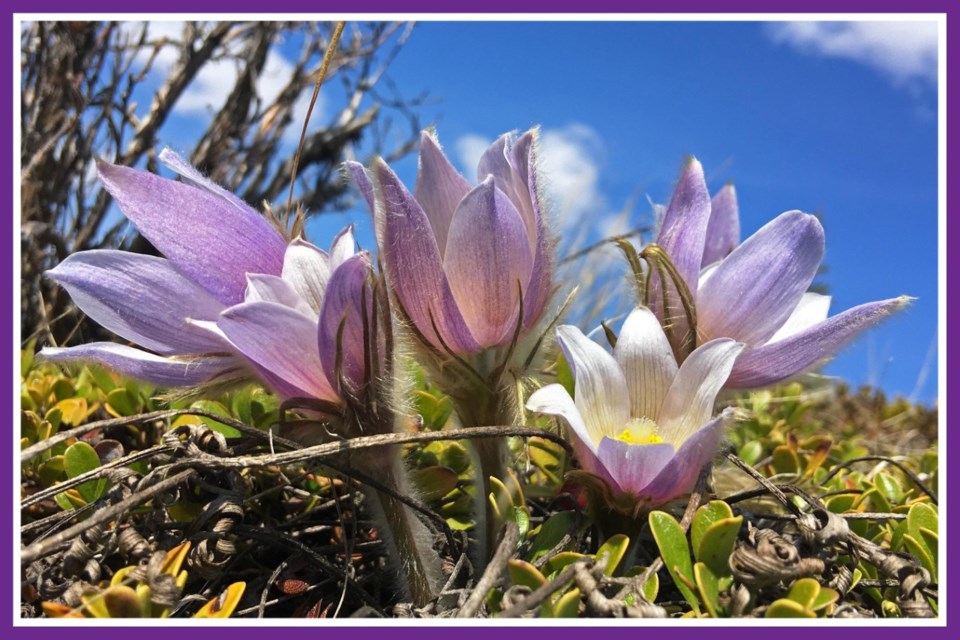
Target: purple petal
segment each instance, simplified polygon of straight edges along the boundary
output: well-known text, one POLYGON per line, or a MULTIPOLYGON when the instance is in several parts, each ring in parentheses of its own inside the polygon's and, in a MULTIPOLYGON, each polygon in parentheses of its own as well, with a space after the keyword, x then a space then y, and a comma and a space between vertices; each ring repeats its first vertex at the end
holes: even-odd
POLYGON ((769 340, 768 344, 782 340, 826 320, 828 316, 831 301, 831 297, 813 292, 806 292, 796 307, 786 321, 769 340))
POLYGON ((107 342, 97 342, 66 348, 44 348, 39 355, 43 360, 65 364, 74 363, 94 363, 99 364, 121 375, 153 383, 165 387, 186 387, 198 385, 231 369, 240 369, 240 365, 235 358, 228 356, 208 356, 192 358, 173 358, 163 357, 131 347, 107 342))
POLYGON ((813 280, 824 254, 824 235, 822 227, 815 217, 798 211, 792 211, 780 215, 749 238, 720 263, 701 288, 697 297, 698 329, 705 337, 732 337, 751 346, 763 344, 783 325, 796 307, 813 280))
POLYGON ((535 238, 534 259, 533 270, 524 302, 524 330, 528 329, 539 321, 552 293, 553 253, 540 209, 538 185, 536 170, 536 130, 531 130, 522 136, 514 147, 513 152, 518 176, 525 177, 526 197, 517 197, 518 207, 531 238, 535 238), (530 211, 526 211, 528 204, 530 211))
POLYGON ((229 202, 238 208, 245 211, 254 211, 242 199, 205 177, 194 167, 169 148, 164 148, 159 155, 159 160, 191 185, 204 190, 229 202))
POLYGON ((735 190, 733 184, 727 184, 713 197, 711 203, 711 213, 707 228, 701 268, 709 265, 724 258, 740 244, 740 234, 739 213, 735 190))
POLYGON ((623 492, 637 494, 647 487, 651 482, 666 466, 675 455, 674 446, 666 443, 641 445, 628 443, 605 436, 601 441, 597 453, 598 459, 623 492))
POLYGON ((354 161, 348 161, 345 164, 347 170, 363 196, 371 212, 374 213, 376 208, 375 203, 375 192, 372 179, 369 173, 363 165, 354 161))
POLYGON ((457 206, 470 189, 469 183, 450 163, 431 134, 425 131, 421 134, 421 142, 418 172, 415 186, 414 195, 430 222, 442 259, 446 252, 449 229, 457 206))
POLYGON ((300 238, 296 238, 288 246, 285 253, 282 271, 282 277, 317 315, 322 305, 324 295, 331 272, 331 260, 329 255, 314 245, 300 238))
POLYGON ((201 353, 223 349, 223 345, 203 332, 194 330, 185 322, 186 318, 215 319, 223 308, 222 304, 194 282, 186 278, 166 259, 114 250, 92 250, 71 255, 46 274, 69 292, 74 303, 93 320, 125 339, 164 355, 201 353))
POLYGON ((557 340, 574 374, 576 406, 594 443, 604 436, 615 436, 623 430, 630 418, 628 390, 623 373, 614 358, 599 345, 588 338, 575 326, 563 325, 557 328, 557 340))
POLYGON ((479 350, 480 346, 470 332, 457 305, 442 268, 439 251, 428 219, 422 209, 385 162, 378 160, 375 168, 379 200, 384 208, 383 241, 380 245, 390 282, 403 309, 421 335, 435 347, 442 349, 441 340, 454 353, 472 353, 479 350))
POLYGON ((247 278, 247 287, 245 295, 245 302, 275 302, 294 309, 307 315, 318 313, 311 308, 288 282, 277 276, 261 274, 249 274, 247 278))
POLYGON ((323 368, 316 345, 317 322, 309 317, 285 306, 270 302, 248 302, 229 308, 221 314, 218 326, 239 352, 261 369, 297 390, 296 395, 334 401, 338 399, 323 373, 323 368))
POLYGON ((365 379, 366 363, 363 318, 365 312, 370 322, 370 313, 372 292, 367 284, 370 270, 369 257, 365 252, 353 256, 336 269, 330 279, 319 319, 318 336, 318 346, 324 373, 333 390, 340 387, 335 371, 338 348, 337 336, 342 321, 344 327, 340 344, 342 375, 355 387, 359 387, 365 379))
POLYGON ((98 162, 97 167, 105 188, 113 196, 120 208, 146 238, 181 271, 206 289, 224 304, 235 304, 243 299, 247 273, 265 273, 279 275, 282 267, 285 242, 278 232, 259 214, 248 207, 241 208, 209 192, 138 170, 98 162))
POLYGON ((639 307, 630 313, 623 325, 614 350, 614 355, 624 374, 630 399, 630 418, 646 418, 656 422, 663 401, 678 371, 678 367, 670 345, 656 316, 647 307, 639 307))
POLYGON ((746 350, 738 359, 726 384, 727 388, 750 388, 766 386, 782 381, 807 369, 824 359, 834 355, 851 340, 892 313, 904 308, 912 298, 902 297, 863 304, 846 311, 782 340, 746 350))
POLYGON ((356 253, 356 238, 355 240, 353 225, 349 225, 335 235, 331 245, 330 254, 330 266, 331 272, 356 253))
POLYGON ((699 430, 686 440, 666 466, 657 474, 641 492, 641 496, 649 502, 649 506, 661 504, 692 491, 702 469, 718 452, 728 420, 732 417, 732 409, 727 409, 721 415, 704 425, 699 430))
POLYGON ((465 196, 457 209, 449 230, 448 249, 444 258, 444 269, 455 300, 473 336, 482 347, 496 346, 510 339, 519 321, 521 291, 527 291, 532 269, 532 260, 523 223, 518 213, 508 198, 496 187, 493 179, 489 177, 465 196))
POLYGON ((542 232, 536 181, 536 165, 535 152, 536 132, 532 130, 517 139, 513 132, 501 136, 483 153, 478 166, 478 181, 481 182, 489 176, 493 176, 497 187, 507 195, 523 219, 527 231, 531 254, 536 251, 537 237, 542 232))
MULTIPOLYGON (((656 242, 668 255, 681 277, 696 297, 696 285, 704 249, 707 228, 710 217, 710 201, 701 164, 692 157, 686 165, 674 191, 663 218, 656 242)), ((663 284, 656 273, 650 279, 650 307, 662 322, 670 319, 662 317, 664 305, 661 300, 663 294, 663 284)), ((679 303, 667 300, 667 309, 678 308, 679 303)))
POLYGON ((678 448, 713 415, 716 396, 727 381, 736 360, 745 346, 730 339, 721 338, 710 341, 693 351, 680 367, 665 398, 658 417, 659 435, 678 448))

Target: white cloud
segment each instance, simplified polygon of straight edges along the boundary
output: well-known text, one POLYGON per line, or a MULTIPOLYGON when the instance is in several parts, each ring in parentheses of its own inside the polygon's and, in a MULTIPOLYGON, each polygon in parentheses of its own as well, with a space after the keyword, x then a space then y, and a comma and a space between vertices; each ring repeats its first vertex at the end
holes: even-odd
MULTIPOLYGON (((568 229, 581 222, 588 216, 597 216, 605 211, 605 200, 599 190, 599 178, 603 152, 603 143, 595 131, 586 125, 572 124, 558 129, 545 129, 541 131, 538 152, 543 187, 555 222, 562 229, 568 229)), ((483 152, 493 140, 476 134, 468 134, 459 138, 454 144, 458 164, 469 179, 475 179, 475 169, 483 152)))
POLYGON ((896 83, 901 84, 917 80, 932 83, 937 82, 938 46, 938 30, 936 22, 916 21, 859 21, 855 22, 786 22, 772 24, 769 31, 774 41, 788 44, 804 52, 810 52, 829 57, 847 58, 873 67, 889 75, 896 83))

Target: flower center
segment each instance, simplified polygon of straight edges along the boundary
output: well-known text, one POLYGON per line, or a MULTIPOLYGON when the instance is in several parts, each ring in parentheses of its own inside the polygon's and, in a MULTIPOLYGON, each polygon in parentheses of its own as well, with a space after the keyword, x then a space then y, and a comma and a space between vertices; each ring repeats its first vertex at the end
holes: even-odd
POLYGON ((636 418, 629 421, 623 431, 614 438, 632 445, 639 445, 658 444, 664 442, 663 438, 657 435, 657 423, 646 418, 636 418))

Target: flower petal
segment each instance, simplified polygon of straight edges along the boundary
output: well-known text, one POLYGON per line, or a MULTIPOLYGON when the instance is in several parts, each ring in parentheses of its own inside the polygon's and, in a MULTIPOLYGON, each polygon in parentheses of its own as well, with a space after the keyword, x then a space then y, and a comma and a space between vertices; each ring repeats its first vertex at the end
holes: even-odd
POLYGON ((247 274, 247 287, 245 295, 245 302, 275 302, 294 309, 307 315, 316 313, 286 280, 278 276, 259 274, 247 274))
POLYGON ((640 445, 627 443, 614 438, 604 437, 600 442, 597 453, 598 459, 623 492, 637 494, 647 487, 675 455, 675 447, 667 443, 640 445))
POLYGON ((531 129, 518 139, 514 132, 504 134, 491 144, 481 157, 478 167, 478 182, 482 182, 489 176, 493 176, 496 185, 511 201, 523 220, 527 231, 531 254, 535 254, 537 239, 542 230, 539 207, 539 196, 536 185, 536 161, 535 157, 536 131, 531 129))
POLYGON ((724 258, 740 244, 740 234, 739 213, 735 190, 733 184, 727 184, 712 198, 710 219, 707 228, 701 267, 705 267, 724 258))
POLYGON ((43 348, 37 357, 47 361, 66 364, 73 363, 94 363, 99 364, 121 375, 153 383, 165 387, 186 387, 198 385, 231 369, 241 369, 235 358, 228 356, 207 356, 192 358, 170 358, 160 356, 128 346, 106 342, 95 342, 68 348, 43 348))
POLYGON ((418 170, 414 193, 414 197, 421 206, 431 225, 442 260, 446 252, 448 233, 457 206, 470 189, 470 184, 451 164, 432 135, 427 131, 422 131, 418 170))
POLYGON ((753 346, 765 343, 786 321, 813 280, 824 255, 824 235, 822 227, 814 216, 797 211, 792 211, 780 215, 751 236, 720 263, 697 294, 698 329, 705 337, 731 337, 753 346))
POLYGON ((554 383, 543 387, 534 392, 527 401, 526 408, 531 411, 562 418, 567 424, 574 437, 570 439, 578 460, 583 468, 592 473, 597 473, 599 466, 596 456, 597 443, 586 426, 580 413, 577 408, 573 399, 562 385, 554 383))
POLYGON ((336 234, 332 242, 329 255, 330 257, 330 267, 331 273, 344 262, 356 253, 356 242, 352 223, 336 234))
POLYGON ((906 307, 912 299, 906 296, 868 303, 855 307, 781 340, 746 350, 739 358, 726 384, 727 388, 753 388, 774 384, 806 370, 820 361, 833 356, 851 340, 892 313, 906 307))
POLYGON ((617 436, 630 419, 628 390, 624 375, 615 359, 599 345, 588 338, 575 326, 563 325, 557 328, 557 340, 574 374, 575 386, 575 403, 592 441, 598 445, 603 436, 617 436))
MULTIPOLYGON (((686 165, 676 186, 663 218, 656 242, 667 254, 680 275, 696 298, 696 284, 703 254, 707 228, 710 217, 710 201, 701 164, 695 158, 691 158, 686 165)), ((650 280, 650 306, 662 322, 666 319, 659 316, 663 307, 659 297, 663 295, 663 287, 658 274, 653 274, 650 280)), ((674 308, 672 302, 666 308, 674 308)))
POLYGON ((745 346, 728 338, 720 338, 706 343, 695 350, 682 364, 664 400, 658 419, 659 435, 679 449, 687 439, 711 419, 717 394, 726 382, 737 358, 745 346))
POLYGON ((203 287, 224 304, 233 304, 242 300, 246 284, 245 273, 265 273, 278 275, 282 267, 285 241, 269 222, 249 207, 240 207, 206 191, 138 170, 98 162, 97 167, 104 186, 142 235, 149 241, 181 271, 203 287))
POLYGON ((375 191, 371 175, 363 165, 355 161, 349 161, 345 163, 346 169, 352 179, 357 186, 365 200, 371 212, 375 212, 375 191))
POLYGON ((271 302, 248 302, 228 308, 220 316, 218 326, 239 352, 261 369, 297 389, 299 396, 336 401, 337 397, 323 373, 323 368, 316 345, 317 322, 306 315, 282 305, 271 302))
POLYGON ((337 338, 341 321, 344 327, 340 344, 342 375, 356 388, 365 380, 366 362, 362 309, 365 303, 368 320, 370 316, 372 292, 367 284, 370 268, 369 257, 365 252, 353 256, 336 269, 330 279, 319 318, 318 337, 318 346, 324 374, 333 389, 339 389, 339 383, 335 371, 338 348, 337 338))
POLYGON ((45 274, 69 291, 74 303, 88 316, 117 335, 163 355, 203 353, 222 349, 223 345, 209 337, 206 333, 194 331, 185 322, 185 318, 215 319, 223 308, 222 304, 194 282, 185 277, 166 259, 114 250, 93 250, 73 254, 45 274))
POLYGON ((812 292, 806 292, 787 320, 770 339, 767 344, 779 341, 809 328, 827 319, 831 300, 830 296, 820 294, 812 292))
POLYGON ((727 424, 732 417, 733 409, 727 409, 722 414, 703 426, 684 442, 670 461, 648 484, 641 492, 649 507, 659 505, 681 496, 693 490, 701 470, 717 454, 727 424))
POLYGON ((632 311, 624 323, 614 349, 614 355, 625 377, 630 400, 630 418, 646 418, 655 422, 666 395, 678 371, 678 367, 668 340, 656 316, 647 307, 639 307, 632 311))
POLYGON ((331 272, 331 258, 327 253, 314 245, 298 237, 291 242, 286 250, 282 270, 282 277, 317 315, 322 305, 324 295, 331 272))
POLYGON ((442 268, 439 251, 428 219, 422 209, 385 162, 378 160, 375 166, 379 202, 384 210, 383 239, 380 245, 389 279, 403 310, 423 337, 435 347, 442 349, 441 341, 454 353, 472 353, 479 350, 480 346, 470 332, 457 305, 442 268))
POLYGON ((482 347, 496 346, 510 338, 519 321, 521 291, 527 291, 532 269, 532 257, 529 251, 525 228, 519 214, 508 198, 496 187, 493 179, 489 177, 465 196, 457 209, 449 230, 448 249, 444 258, 444 268, 455 300, 472 334, 482 347))
POLYGON ((176 173, 191 185, 204 190, 229 202, 238 208, 247 211, 253 211, 249 205, 237 196, 204 176, 194 167, 169 148, 164 148, 159 155, 159 161, 176 173))

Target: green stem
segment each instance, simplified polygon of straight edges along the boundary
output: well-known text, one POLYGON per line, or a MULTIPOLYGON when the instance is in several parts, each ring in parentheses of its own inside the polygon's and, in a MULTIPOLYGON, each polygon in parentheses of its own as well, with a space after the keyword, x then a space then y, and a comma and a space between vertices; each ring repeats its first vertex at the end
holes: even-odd
MULTIPOLYGON (((418 607, 424 606, 436 596, 442 583, 440 556, 432 547, 433 535, 410 508, 398 499, 386 493, 371 489, 367 494, 371 498, 372 514, 387 547, 387 557, 401 579, 401 597, 410 600, 418 607)), ((367 465, 367 473, 385 485, 395 489, 399 495, 412 495, 414 490, 409 483, 399 447, 389 447, 367 465)))

